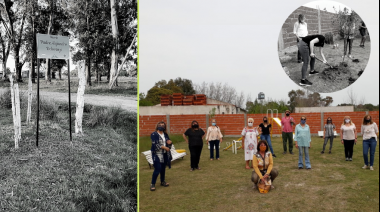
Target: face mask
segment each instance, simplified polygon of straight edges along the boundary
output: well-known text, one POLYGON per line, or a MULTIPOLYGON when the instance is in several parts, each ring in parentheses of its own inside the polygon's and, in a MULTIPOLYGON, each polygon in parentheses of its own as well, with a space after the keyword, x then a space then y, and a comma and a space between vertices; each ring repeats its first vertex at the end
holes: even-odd
POLYGON ((332 123, 332 121, 330 120, 328 120, 327 123, 332 123))
POLYGON ((216 126, 216 123, 212 123, 212 126, 216 126))
POLYGON ((251 127, 253 126, 253 123, 248 123, 248 126, 251 127))
POLYGON ((199 128, 199 125, 197 124, 195 124, 191 127, 194 128, 199 128))
POLYGON ((263 121, 266 123, 269 121, 265 120, 263 121))
POLYGON ((260 151, 266 151, 266 146, 260 146, 260 151))
POLYGON ((164 131, 166 129, 164 127, 160 126, 157 128, 159 131, 164 131))
POLYGON ((301 124, 305 124, 306 122, 306 120, 301 120, 301 124))
POLYGON ((346 119, 345 121, 346 123, 350 123, 350 119, 346 119))
POLYGON ((286 116, 290 116, 290 114, 288 113, 286 113, 286 116))
POLYGON ((366 123, 370 123, 372 121, 370 120, 365 120, 366 123))

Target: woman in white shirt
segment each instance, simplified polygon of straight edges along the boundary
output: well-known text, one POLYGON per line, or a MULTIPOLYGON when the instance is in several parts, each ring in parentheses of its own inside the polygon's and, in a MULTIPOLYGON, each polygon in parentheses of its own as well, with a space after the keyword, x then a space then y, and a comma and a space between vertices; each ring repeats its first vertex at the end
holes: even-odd
POLYGON ((220 129, 216 124, 216 120, 214 119, 212 119, 212 126, 209 126, 206 135, 206 140, 210 145, 210 160, 214 160, 214 148, 215 146, 216 155, 216 159, 219 160, 219 146, 222 141, 222 136, 223 138, 222 132, 221 134, 220 129))
POLYGON ((376 147, 377 145, 377 133, 379 132, 377 124, 373 121, 371 116, 367 114, 364 118, 361 130, 363 137, 363 153, 364 161, 365 165, 361 168, 365 169, 370 168, 370 170, 374 170, 373 166, 376 147), (370 162, 368 165, 368 151, 370 151, 370 162))
POLYGON ((341 136, 341 143, 344 144, 345 153, 346 161, 352 161, 353 151, 354 144, 358 143, 357 142, 357 132, 355 124, 354 124, 349 116, 345 116, 344 119, 344 121, 341 127, 340 138, 341 136))
MULTIPOLYGON (((306 37, 308 35, 307 24, 305 21, 305 18, 303 14, 299 14, 297 23, 295 21, 293 33, 296 35, 297 39, 297 43, 304 37, 306 37)), ((297 60, 298 58, 298 63, 301 63, 302 61, 302 57, 300 52, 298 49, 297 60)))

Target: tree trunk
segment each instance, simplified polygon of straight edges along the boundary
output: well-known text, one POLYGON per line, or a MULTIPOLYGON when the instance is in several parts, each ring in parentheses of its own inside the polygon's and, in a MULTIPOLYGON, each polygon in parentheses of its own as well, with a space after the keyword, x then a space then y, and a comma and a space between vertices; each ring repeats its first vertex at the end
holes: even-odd
POLYGON ((87 59, 86 63, 87 62, 86 68, 87 70, 86 74, 87 82, 88 87, 89 86, 92 86, 91 81, 91 63, 90 59, 87 59))
MULTIPOLYGON (((27 114, 27 118, 26 120, 28 126, 31 120, 31 116, 32 100, 32 72, 33 71, 29 70, 28 87, 28 99, 27 114)), ((29 65, 32 66, 32 64, 29 65)))
POLYGON ((17 39, 17 44, 14 45, 15 59, 16 75, 16 79, 18 82, 22 82, 22 67, 24 64, 25 63, 20 63, 20 56, 19 56, 22 40, 22 34, 24 25, 25 17, 26 17, 24 13, 23 16, 21 26, 19 32, 18 41, 17 39))
POLYGON ((85 67, 85 63, 84 61, 80 61, 78 65, 78 74, 79 82, 77 94, 77 105, 76 112, 75 117, 76 115, 75 124, 75 133, 78 134, 83 134, 82 123, 83 118, 84 100, 84 95, 86 83, 86 76, 85 67))
POLYGON ((63 79, 62 78, 62 68, 58 68, 59 80, 63 79))
MULTIPOLYGON (((54 11, 53 13, 55 3, 54 0, 50 0, 50 15, 48 29, 47 34, 50 34, 52 30, 53 24, 52 24, 54 17, 54 11)), ((51 81, 51 60, 47 58, 46 63, 45 78, 46 82, 50 83, 51 81)))
POLYGON ((113 83, 116 76, 117 71, 118 67, 118 55, 116 51, 117 51, 118 41, 117 43, 118 37, 118 30, 116 8, 115 0, 110 0, 111 12, 111 22, 112 28, 113 40, 116 42, 112 49, 111 61, 110 78, 109 85, 112 87, 111 83, 113 83))

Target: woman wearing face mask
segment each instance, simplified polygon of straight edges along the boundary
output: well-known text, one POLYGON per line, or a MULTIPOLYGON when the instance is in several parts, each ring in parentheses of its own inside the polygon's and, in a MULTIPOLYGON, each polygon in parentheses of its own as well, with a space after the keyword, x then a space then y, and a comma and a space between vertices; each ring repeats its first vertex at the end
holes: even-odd
POLYGON ((333 118, 329 117, 327 118, 327 122, 324 127, 324 137, 323 135, 324 142, 323 149, 321 153, 322 154, 324 154, 325 148, 328 142, 329 139, 330 141, 329 155, 331 152, 333 144, 334 135, 334 131, 336 128, 332 121, 332 119, 333 118))
POLYGON ((156 190, 155 186, 158 175, 160 175, 161 181, 160 185, 165 187, 169 186, 169 183, 165 182, 165 169, 168 165, 170 169, 171 155, 170 150, 172 143, 167 133, 166 132, 166 124, 163 122, 159 122, 156 126, 156 131, 154 131, 151 135, 152 146, 151 147, 151 151, 153 162, 154 170, 152 178, 150 190, 155 191, 156 190))
POLYGON ((222 136, 223 138, 222 132, 221 134, 220 129, 216 124, 216 120, 214 119, 212 119, 212 126, 208 127, 207 133, 206 136, 206 140, 210 145, 210 160, 214 160, 214 147, 215 145, 216 159, 219 160, 219 146, 222 141, 222 136))
POLYGON ((344 144, 345 153, 346 161, 352 161, 353 153, 353 148, 355 143, 356 145, 357 141, 357 132, 356 127, 354 123, 352 123, 351 119, 349 116, 345 116, 344 119, 344 121, 341 127, 340 138, 341 136, 341 143, 344 144))
POLYGON ((284 154, 288 153, 287 152, 287 141, 289 141, 289 153, 293 155, 293 130, 292 126, 294 125, 294 120, 290 115, 290 111, 288 110, 286 110, 285 114, 286 116, 281 119, 282 134, 284 154))
POLYGON ((248 126, 243 129, 242 134, 242 146, 244 150, 245 154, 245 158, 246 164, 245 168, 248 169, 253 168, 253 166, 251 167, 250 168, 249 164, 257 150, 257 138, 259 133, 258 132, 257 128, 253 126, 254 120, 253 118, 249 118, 248 121, 248 126))
POLYGON ((298 168, 302 170, 304 166, 303 161, 303 155, 305 155, 305 161, 306 169, 310 171, 311 167, 309 156, 309 148, 311 148, 311 138, 310 129, 309 127, 306 123, 306 117, 302 115, 300 124, 297 125, 295 129, 295 144, 297 149, 299 149, 299 155, 298 168))
POLYGON ((344 52, 343 59, 346 57, 347 53, 347 46, 349 51, 348 53, 348 57, 352 59, 351 51, 352 49, 352 45, 354 37, 355 27, 354 18, 351 14, 347 20, 348 21, 343 24, 342 28, 344 35, 344 52))
MULTIPOLYGON (((253 155, 253 159, 252 161, 254 170, 252 173, 251 180, 254 184, 253 188, 257 190, 257 184, 260 178, 260 183, 264 184, 265 182, 266 181, 271 180, 271 184, 272 183, 278 175, 278 171, 274 168, 273 167, 273 161, 272 154, 267 150, 269 150, 268 145, 265 140, 261 140, 258 144, 257 153, 253 155)), ((271 186, 272 190, 274 187, 272 184, 271 186)))
POLYGON ((263 124, 262 122, 259 126, 260 133, 261 131, 260 139, 263 140, 267 141, 268 144, 273 157, 276 157, 276 155, 275 155, 272 147, 270 134, 271 128, 272 127, 270 123, 268 123, 268 118, 266 117, 263 118, 263 124))
POLYGON ((373 121, 371 116, 367 114, 364 118, 361 130, 363 137, 363 151, 364 163, 365 165, 361 168, 366 169, 369 167, 373 172, 374 168, 373 169, 374 162, 375 152, 377 144, 377 135, 379 131, 378 128, 377 124, 373 121), (368 165, 368 151, 370 151, 370 162, 368 165))
POLYGON ((183 137, 188 144, 189 146, 190 153, 191 167, 190 171, 194 171, 196 169, 200 170, 199 163, 202 150, 203 146, 203 139, 205 135, 205 132, 199 127, 199 123, 197 121, 193 121, 191 124, 191 128, 188 129, 183 135, 183 137))

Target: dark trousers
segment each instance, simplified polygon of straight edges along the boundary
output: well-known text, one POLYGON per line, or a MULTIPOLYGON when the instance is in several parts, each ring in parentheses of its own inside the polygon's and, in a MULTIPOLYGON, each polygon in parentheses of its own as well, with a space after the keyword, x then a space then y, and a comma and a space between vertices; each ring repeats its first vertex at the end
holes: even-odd
POLYGON ((293 134, 292 132, 286 133, 288 132, 282 132, 283 146, 284 152, 287 152, 287 141, 289 141, 289 152, 292 152, 293 148, 293 134))
MULTIPOLYGON (((299 50, 297 52, 297 58, 298 62, 301 62, 302 60, 302 56, 299 50)), ((299 40, 297 37, 297 45, 299 41, 299 40)))
POLYGON ((345 38, 344 41, 344 55, 348 54, 347 53, 347 48, 348 46, 349 54, 348 52, 349 56, 351 54, 353 39, 351 39, 345 38))
POLYGON ((202 150, 203 146, 189 146, 190 154, 190 156, 191 168, 195 168, 194 169, 199 167, 199 163, 202 150))
POLYGON ((332 149, 334 136, 328 136, 330 137, 325 137, 324 141, 323 150, 324 152, 325 150, 325 148, 327 144, 329 139, 330 139, 330 146, 329 151, 333 150, 332 149))
POLYGON ((220 141, 218 140, 212 140, 214 141, 209 141, 210 147, 210 158, 213 159, 214 157, 214 147, 215 145, 216 159, 220 158, 219 157, 219 147, 220 141))
POLYGON ((165 180, 165 173, 166 165, 168 161, 168 158, 167 153, 164 153, 163 157, 164 159, 164 163, 160 163, 160 161, 159 160, 155 161, 153 165, 154 167, 154 172, 153 172, 151 184, 156 184, 156 181, 159 174, 160 174, 160 178, 161 182, 164 182, 165 180))
MULTIPOLYGON (((278 175, 278 173, 277 169, 274 168, 272 169, 270 174, 271 178, 270 178, 272 182, 273 184, 273 182, 278 175)), ((258 174, 254 171, 252 172, 251 181, 255 184, 257 184, 259 180, 259 178, 258 174)))
POLYGON ((355 141, 356 140, 344 140, 344 141, 345 157, 348 158, 352 158, 353 156, 353 149, 355 141))
POLYGON ((301 70, 302 74, 302 79, 306 79, 307 71, 309 63, 309 59, 310 61, 310 70, 313 71, 314 69, 315 62, 315 58, 311 57, 310 56, 310 49, 308 45, 303 41, 299 41, 298 45, 298 49, 302 56, 302 58, 303 62, 304 62, 301 70))

